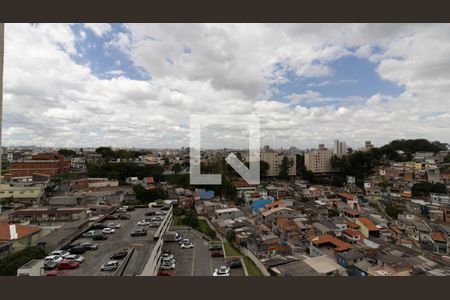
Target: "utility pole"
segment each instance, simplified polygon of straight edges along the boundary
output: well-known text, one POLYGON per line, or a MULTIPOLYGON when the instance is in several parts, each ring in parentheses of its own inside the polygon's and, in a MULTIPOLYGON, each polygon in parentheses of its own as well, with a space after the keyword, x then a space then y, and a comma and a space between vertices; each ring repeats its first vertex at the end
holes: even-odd
MULTIPOLYGON (((3 76, 4 56, 4 23, 0 23, 0 169, 1 171, 2 163, 2 140, 2 128, 3 116, 2 112, 3 104, 3 76)), ((0 176, 0 184, 1 182, 1 174, 0 176)))

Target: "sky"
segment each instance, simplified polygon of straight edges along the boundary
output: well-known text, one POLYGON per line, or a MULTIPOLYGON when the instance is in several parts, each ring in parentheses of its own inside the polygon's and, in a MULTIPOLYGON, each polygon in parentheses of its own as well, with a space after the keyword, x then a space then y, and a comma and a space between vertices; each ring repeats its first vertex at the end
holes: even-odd
MULTIPOLYGON (((399 138, 423 138, 450 143, 450 24, 104 24, 5 24, 4 93, 2 145, 30 145, 60 147, 95 147, 99 146, 157 148, 189 146, 189 121, 192 114, 205 114, 217 119, 217 114, 257 114, 261 121, 261 146, 311 148, 323 143, 331 148, 334 139, 346 141, 348 145, 358 149, 369 139, 377 147, 399 138)), ((248 134, 244 128, 235 128, 234 127, 202 130, 202 143, 230 148, 245 147, 248 134)))

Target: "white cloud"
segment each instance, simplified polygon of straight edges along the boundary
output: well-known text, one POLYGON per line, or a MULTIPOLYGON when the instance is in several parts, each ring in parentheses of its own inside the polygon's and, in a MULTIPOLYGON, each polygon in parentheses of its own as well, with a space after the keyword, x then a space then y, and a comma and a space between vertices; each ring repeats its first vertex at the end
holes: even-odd
POLYGON ((112 30, 112 28, 110 24, 106 23, 85 23, 84 26, 98 36, 101 37, 112 30))
MULTIPOLYGON (((286 147, 290 146, 311 147, 321 143, 329 144, 337 137, 346 140, 349 145, 359 146, 367 139, 379 145, 393 139, 422 137, 449 142, 448 137, 450 103, 448 97, 450 90, 450 26, 445 24, 381 24, 127 24, 128 33, 113 32, 110 24, 90 24, 84 25, 98 36, 105 36, 109 31, 115 35, 104 47, 118 49, 127 55, 135 66, 151 74, 151 80, 134 80, 126 77, 126 73, 116 68, 125 64, 113 63, 108 72, 115 78, 101 79, 94 75, 89 66, 76 64, 72 58, 76 51, 75 42, 83 37, 73 32, 68 24, 6 24, 4 87, 4 144, 32 144, 62 146, 95 146, 104 145, 148 147, 188 146, 189 113, 257 113, 261 115, 262 144, 286 147), (404 87, 405 91, 398 98, 380 92, 367 98, 355 97, 326 97, 312 89, 305 92, 293 93, 284 99, 276 99, 277 83, 289 84, 289 72, 302 78, 316 77, 320 80, 316 85, 354 84, 357 78, 344 81, 333 81, 330 63, 350 54, 377 62, 377 71, 381 77, 404 87), (192 49, 187 54, 185 48, 192 49)), ((222 139, 229 141, 232 134, 224 133, 222 139)))

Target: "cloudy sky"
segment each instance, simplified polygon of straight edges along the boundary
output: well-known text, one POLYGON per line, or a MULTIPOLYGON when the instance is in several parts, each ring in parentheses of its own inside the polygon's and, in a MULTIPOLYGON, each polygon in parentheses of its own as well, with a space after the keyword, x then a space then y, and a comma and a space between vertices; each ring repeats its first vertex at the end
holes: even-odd
MULTIPOLYGON (((180 147, 189 145, 189 115, 194 114, 257 114, 261 116, 261 143, 277 147, 296 146, 302 148, 316 147, 319 142, 331 146, 334 139, 344 140, 352 147, 361 147, 366 139, 378 146, 397 138, 425 138, 450 143, 450 25, 431 24, 122 24, 5 24, 4 104, 3 111, 3 145, 82 146, 153 147, 180 147)), ((238 147, 236 135, 216 132, 217 146, 238 147)))

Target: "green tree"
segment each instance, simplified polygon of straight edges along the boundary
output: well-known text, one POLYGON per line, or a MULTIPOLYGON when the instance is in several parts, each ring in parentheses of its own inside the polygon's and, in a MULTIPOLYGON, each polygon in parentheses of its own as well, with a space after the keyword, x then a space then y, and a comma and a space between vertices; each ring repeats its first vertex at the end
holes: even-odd
POLYGON ((103 159, 108 160, 115 159, 116 157, 116 153, 110 148, 112 147, 98 147, 100 148, 96 148, 95 151, 96 153, 101 154, 103 159))
POLYGON ((172 168, 172 171, 177 174, 181 172, 181 167, 180 163, 175 163, 172 168))
POLYGON ((153 202, 161 199, 165 199, 166 198, 166 194, 163 190, 159 188, 153 189, 147 189, 141 186, 141 185, 137 185, 133 187, 133 191, 134 191, 136 195, 136 199, 143 202, 153 202))
POLYGON ((62 155, 66 157, 72 157, 76 155, 76 151, 68 149, 59 149, 58 152, 58 154, 62 155))
POLYGON ((390 216, 391 218, 396 219, 398 218, 398 214, 402 213, 402 210, 398 208, 388 204, 387 206, 386 204, 385 210, 386 214, 390 216))
POLYGON ((33 247, 28 247, 22 250, 10 255, 4 257, 0 259, 0 276, 17 276, 17 269, 29 261, 33 259, 43 259, 46 255, 45 251, 41 247, 35 246, 31 246, 33 247))
POLYGON ((288 179, 290 178, 289 174, 289 170, 293 165, 293 161, 288 159, 288 157, 286 156, 284 156, 281 163, 280 168, 278 179, 288 179))
POLYGON ((261 178, 265 178, 267 177, 267 173, 270 167, 268 163, 262 160, 260 162, 260 176, 261 178))
POLYGON ((447 192, 446 189, 446 185, 442 183, 419 182, 414 184, 411 191, 412 191, 412 196, 416 196, 414 197, 421 196, 429 196, 431 192, 432 193, 444 194, 447 192))

